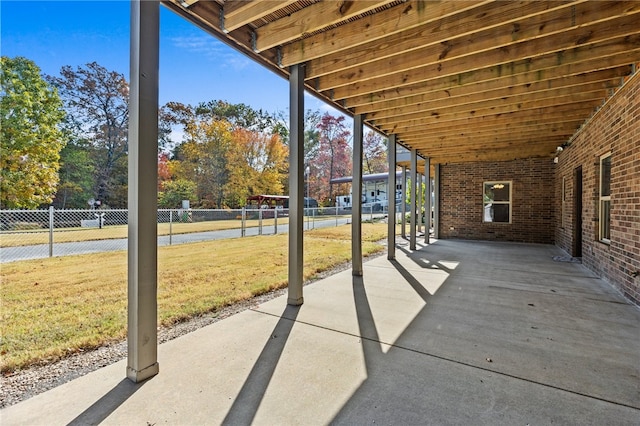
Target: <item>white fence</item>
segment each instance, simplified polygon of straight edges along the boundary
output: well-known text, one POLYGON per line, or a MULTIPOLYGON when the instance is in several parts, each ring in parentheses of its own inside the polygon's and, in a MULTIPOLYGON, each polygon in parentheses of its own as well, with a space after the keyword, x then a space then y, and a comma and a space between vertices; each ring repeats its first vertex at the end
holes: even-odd
MULTIPOLYGON (((110 251, 127 249, 128 209, 72 210, 56 210, 52 207, 47 210, 0 210, 0 263, 38 258, 110 251)), ((158 242, 159 246, 210 240, 276 234, 288 231, 288 209, 239 209, 235 210, 199 209, 159 209, 157 214, 158 242)), ((351 223, 351 210, 338 208, 305 208, 305 230, 351 223)), ((378 205, 363 205, 362 221, 373 221, 386 216, 386 212, 378 205)))

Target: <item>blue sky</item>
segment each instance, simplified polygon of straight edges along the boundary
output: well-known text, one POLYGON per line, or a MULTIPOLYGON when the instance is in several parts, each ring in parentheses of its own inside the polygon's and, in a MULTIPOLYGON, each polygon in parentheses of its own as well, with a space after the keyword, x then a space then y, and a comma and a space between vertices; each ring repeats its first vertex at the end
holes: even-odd
MULTIPOLYGON (((30 1, 2 0, 0 4, 1 27, 0 52, 3 56, 23 56, 34 61, 41 69, 43 73, 57 76, 62 66, 69 65, 74 68, 95 61, 106 68, 124 74, 129 80, 129 0, 107 1, 30 1)), ((212 100, 223 100, 233 103, 244 103, 257 109, 261 108, 271 112, 288 110, 288 82, 242 55, 165 8, 161 6, 160 49, 160 105, 172 100, 192 104, 212 100)), ((328 107, 311 96, 306 96, 305 108, 324 110, 328 107)))

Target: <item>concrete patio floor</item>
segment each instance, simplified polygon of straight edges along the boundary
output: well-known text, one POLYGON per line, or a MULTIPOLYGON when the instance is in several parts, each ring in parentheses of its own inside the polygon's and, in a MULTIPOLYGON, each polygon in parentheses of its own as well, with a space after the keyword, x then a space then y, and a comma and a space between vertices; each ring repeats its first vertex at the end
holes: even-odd
POLYGON ((395 262, 380 257, 365 263, 364 277, 352 277, 349 270, 304 287, 305 304, 298 308, 286 306, 286 295, 159 346, 160 375, 136 386, 125 378, 126 361, 119 362, 0 411, 1 424, 112 424, 116 425, 217 424, 311 425, 320 424, 506 424, 510 425, 573 424, 640 424, 640 311, 580 264, 554 261, 552 257, 565 254, 553 246, 472 241, 439 240, 412 253, 400 239, 395 262))

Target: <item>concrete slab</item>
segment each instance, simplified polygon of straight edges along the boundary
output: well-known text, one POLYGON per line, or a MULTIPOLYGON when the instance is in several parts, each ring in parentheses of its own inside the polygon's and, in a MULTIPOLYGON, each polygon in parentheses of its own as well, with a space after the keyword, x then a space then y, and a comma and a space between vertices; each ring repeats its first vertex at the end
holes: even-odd
POLYGON ((352 277, 348 270, 304 288, 305 305, 298 308, 287 306, 284 296, 159 346, 160 375, 136 386, 125 379, 125 362, 114 364, 1 411, 0 421, 3 425, 24 424, 331 424, 640 424, 640 311, 623 300, 612 288, 579 265, 551 260, 562 252, 552 246, 442 240, 413 252, 400 245, 394 263, 381 257, 365 263, 364 277, 352 277))

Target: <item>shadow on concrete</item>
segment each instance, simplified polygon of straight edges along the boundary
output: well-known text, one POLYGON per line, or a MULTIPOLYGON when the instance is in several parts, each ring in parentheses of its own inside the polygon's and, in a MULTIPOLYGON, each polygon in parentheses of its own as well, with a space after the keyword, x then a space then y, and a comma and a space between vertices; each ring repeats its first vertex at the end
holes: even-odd
MULTIPOLYGON (((462 263, 467 259, 460 257, 446 245, 436 252, 425 247, 414 252, 398 247, 415 263, 426 269, 441 269, 448 274, 437 295, 429 293, 419 279, 396 260, 389 261, 403 278, 397 285, 408 284, 426 304, 403 330, 400 337, 388 346, 380 340, 373 312, 363 277, 353 277, 354 299, 367 377, 331 420, 331 424, 515 424, 527 421, 546 423, 553 421, 562 424, 603 424, 619 415, 620 424, 628 424, 639 413, 637 403, 632 402, 634 393, 628 375, 633 373, 633 356, 623 355, 623 361, 606 361, 607 344, 598 344, 603 337, 598 335, 586 345, 592 352, 586 352, 582 346, 588 331, 598 329, 591 325, 572 324, 578 333, 560 340, 557 323, 568 325, 573 318, 587 318, 580 307, 546 292, 538 294, 534 304, 527 305, 515 290, 495 290, 494 280, 476 279, 472 270, 463 273, 462 263), (545 306, 548 311, 541 314, 530 308, 545 306), (460 262, 460 267, 451 269, 447 262, 460 262), (623 382, 623 391, 617 390, 615 384, 623 382), (617 371, 623 364, 625 372, 617 371), (529 309, 516 308, 522 304, 529 309)), ((500 273, 497 279, 514 288, 528 282, 510 272, 513 267, 486 244, 479 247, 472 246, 472 263, 487 264, 500 273)), ((560 287, 567 277, 547 275, 543 281, 534 270, 533 275, 550 288, 560 287)))
POLYGON ((300 306, 287 305, 284 311, 250 372, 233 404, 222 423, 226 425, 251 424, 255 416, 273 375, 300 310, 300 306))
POLYGON ((138 383, 134 383, 126 378, 121 381, 111 390, 70 422, 68 424, 69 426, 92 425, 101 423, 103 421, 138 390, 149 380, 138 383))

